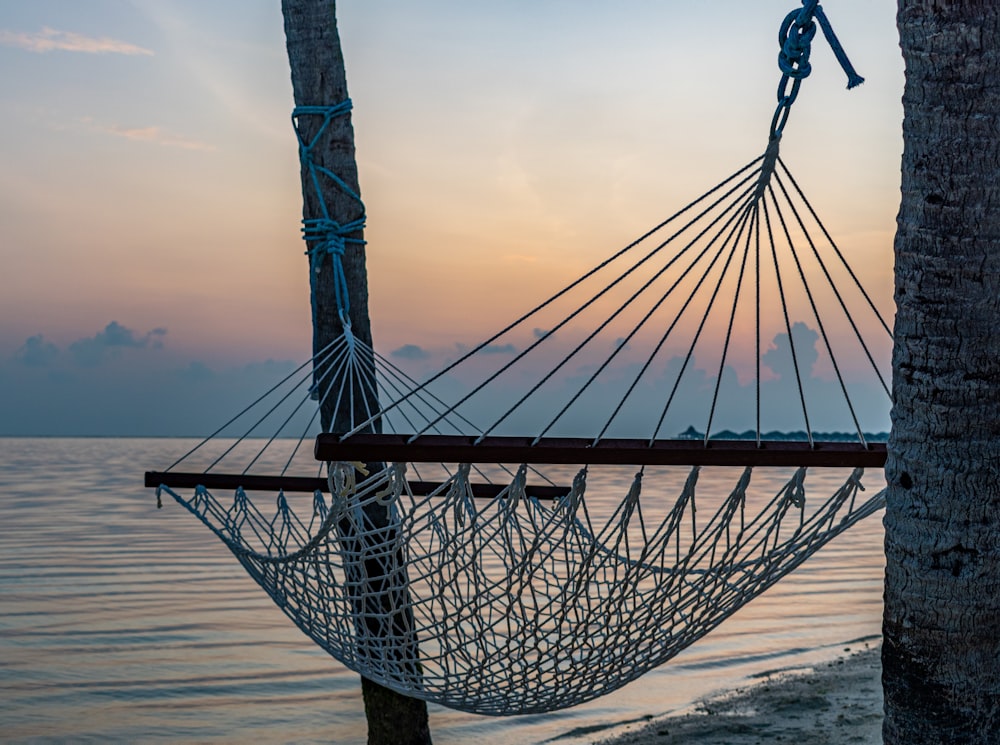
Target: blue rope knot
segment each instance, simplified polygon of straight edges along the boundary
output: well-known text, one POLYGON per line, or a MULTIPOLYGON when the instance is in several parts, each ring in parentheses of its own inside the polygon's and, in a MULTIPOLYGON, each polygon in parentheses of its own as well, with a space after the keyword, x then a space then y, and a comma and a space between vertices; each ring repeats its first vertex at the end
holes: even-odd
POLYGON ((298 106, 294 108, 291 115, 293 126, 298 136, 300 151, 309 152, 319 140, 333 118, 349 114, 353 107, 352 99, 348 98, 341 102, 330 106, 298 106), (308 116, 322 116, 324 121, 310 143, 305 143, 301 136, 298 119, 308 116))
POLYGON ((325 256, 330 256, 333 273, 333 283, 336 302, 341 318, 349 318, 350 305, 348 285, 343 264, 343 258, 347 244, 365 245, 365 240, 350 235, 363 229, 366 224, 363 216, 343 225, 329 218, 322 218, 303 220, 303 239, 312 244, 305 253, 310 257, 311 277, 311 285, 315 293, 315 282, 325 256))
POLYGON ((304 219, 302 228, 303 240, 314 245, 306 251, 307 255, 313 256, 327 254, 338 258, 344 255, 347 244, 366 245, 366 241, 362 238, 352 237, 352 234, 362 231, 365 227, 366 220, 363 216, 342 225, 328 218, 304 219))
POLYGON ((791 106, 797 97, 801 81, 811 73, 812 67, 810 62, 811 44, 815 37, 818 24, 838 61, 848 78, 848 90, 864 83, 864 79, 855 71, 818 0, 802 0, 803 7, 793 10, 786 15, 779 28, 778 39, 779 45, 778 66, 782 73, 777 92, 778 104, 771 124, 771 140, 779 139, 789 116, 791 106))
POLYGON ((778 36, 780 51, 778 57, 778 65, 784 76, 799 80, 803 79, 809 75, 812 69, 809 59, 811 48, 811 44, 815 36, 817 28, 811 17, 804 25, 799 22, 800 11, 794 9, 785 18, 780 27, 778 36))

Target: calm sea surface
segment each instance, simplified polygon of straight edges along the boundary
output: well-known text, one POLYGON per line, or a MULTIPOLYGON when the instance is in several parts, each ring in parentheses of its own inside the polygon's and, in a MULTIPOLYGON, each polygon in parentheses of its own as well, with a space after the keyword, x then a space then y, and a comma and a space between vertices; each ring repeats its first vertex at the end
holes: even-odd
MULTIPOLYGON (((142 471, 165 467, 192 442, 166 439, 0 439, 0 738, 6 742, 364 743, 365 723, 358 677, 311 644, 270 601, 217 539, 170 499, 158 512, 152 491, 142 488, 142 471)), ((738 684, 764 670, 814 664, 877 638, 880 626, 883 560, 881 519, 877 515, 844 534, 796 572, 673 661, 609 697, 552 715, 494 719, 431 708, 434 743, 566 743, 589 742, 612 731, 604 728, 683 708, 702 695, 738 684)), ((818 497, 830 495, 844 475, 817 471, 808 478, 818 497)), ((869 476, 869 490, 882 485, 869 476)))

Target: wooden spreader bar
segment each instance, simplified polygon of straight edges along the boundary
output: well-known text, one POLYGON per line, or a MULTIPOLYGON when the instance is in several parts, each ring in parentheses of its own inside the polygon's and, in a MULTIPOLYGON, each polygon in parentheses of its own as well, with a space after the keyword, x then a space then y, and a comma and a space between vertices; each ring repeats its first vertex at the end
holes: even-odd
MULTIPOLYGON (((319 477, 306 477, 180 472, 152 472, 145 472, 145 486, 153 488, 163 485, 173 488, 195 488, 203 485, 206 489, 233 490, 241 486, 247 491, 267 491, 276 492, 280 490, 290 493, 303 492, 312 493, 318 490, 325 493, 330 491, 327 479, 319 477)), ((525 490, 527 496, 545 500, 561 498, 570 491, 570 486, 533 485, 527 484, 525 490)), ((501 484, 483 483, 469 483, 473 498, 494 499, 506 486, 501 484)), ((408 481, 410 490, 415 496, 427 495, 440 487, 440 482, 408 481)))
MULTIPOLYGON (((769 466, 854 467, 883 468, 886 458, 886 445, 882 443, 821 442, 767 441, 758 446, 753 440, 710 440, 707 445, 699 440, 656 440, 651 444, 641 439, 605 439, 594 445, 586 438, 543 438, 533 445, 530 437, 487 437, 477 445, 474 437, 446 435, 422 435, 410 444, 409 435, 389 434, 357 434, 341 442, 339 435, 320 434, 315 443, 315 456, 318 461, 477 463, 598 465, 769 466)), ((329 492, 327 478, 309 477, 151 471, 145 473, 145 487, 162 485, 177 488, 235 489, 242 486, 246 491, 329 492)), ((568 486, 526 485, 526 495, 542 499, 560 498, 570 491, 568 486)), ((501 484, 471 483, 472 495, 477 498, 494 498, 506 487, 501 484)), ((409 481, 410 489, 415 496, 427 494, 441 486, 436 482, 409 481)))
POLYGON ((320 461, 546 464, 671 465, 737 466, 850 467, 882 468, 886 459, 886 445, 882 443, 824 442, 774 441, 761 442, 759 447, 754 440, 711 440, 706 444, 699 440, 656 440, 651 444, 645 439, 603 439, 594 446, 589 438, 541 438, 535 445, 530 437, 487 437, 477 444, 475 437, 455 435, 422 435, 411 443, 409 434, 356 434, 342 441, 339 435, 319 434, 315 446, 315 458, 320 461))

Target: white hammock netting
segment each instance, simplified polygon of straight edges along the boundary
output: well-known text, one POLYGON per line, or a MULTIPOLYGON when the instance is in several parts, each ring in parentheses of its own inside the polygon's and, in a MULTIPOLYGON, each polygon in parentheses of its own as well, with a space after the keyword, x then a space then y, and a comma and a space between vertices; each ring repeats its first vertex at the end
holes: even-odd
POLYGON ((480 714, 522 714, 569 707, 614 690, 667 660, 723 621, 846 528, 883 506, 883 492, 860 499, 861 467, 808 476, 805 466, 843 447, 839 465, 880 464, 885 448, 868 442, 863 423, 876 407, 855 404, 850 393, 865 396, 854 369, 876 369, 876 389, 886 389, 874 360, 881 353, 860 331, 866 325, 887 333, 887 326, 781 162, 775 148, 420 385, 393 362, 347 332, 165 472, 147 476, 211 528, 284 612, 315 642, 354 671, 402 693, 480 714), (802 443, 774 443, 766 431, 769 394, 801 417, 802 443), (809 422, 813 405, 827 421, 832 406, 856 432, 855 444, 822 442, 809 422), (345 435, 319 437, 313 461, 302 442, 317 433, 317 419, 349 412, 345 435), (657 439, 662 431, 682 431, 695 404, 706 418, 705 431, 684 442, 657 439), (732 373, 737 338, 750 352, 751 382, 720 384, 732 373), (749 415, 748 441, 720 442, 711 428, 749 415), (816 328, 809 349, 796 348, 791 318, 808 318, 816 328), (808 371, 824 361, 832 378, 818 382, 808 371), (480 452, 516 454, 498 464, 474 455, 480 452), (762 373, 763 359, 783 371, 779 380, 762 373), (816 480, 824 491, 807 500, 806 485, 816 480), (678 444, 686 449, 681 459, 662 455, 678 444), (768 349, 771 338, 788 342, 778 351, 768 349), (874 320, 862 325, 852 304, 874 320), (703 378, 695 361, 718 374, 703 378), (778 463, 783 469, 744 466, 778 463))
POLYGON ((392 689, 458 709, 490 715, 526 714, 568 707, 613 691, 667 660, 712 629, 799 564, 831 538, 882 506, 881 495, 859 502, 860 470, 852 472, 833 495, 807 509, 804 469, 795 469, 785 486, 769 499, 754 493, 750 468, 741 473, 728 496, 699 496, 697 466, 671 494, 679 474, 649 474, 641 491, 639 476, 611 514, 595 515, 586 495, 587 471, 578 472, 565 498, 548 502, 525 496, 523 467, 493 500, 472 498, 467 465, 428 494, 413 494, 401 464, 354 485, 354 466, 332 465, 336 492, 331 506, 321 496, 303 499, 304 520, 280 497, 277 513, 264 514, 240 491, 234 501, 200 489, 189 499, 167 490, 215 532, 274 601, 312 640, 348 667, 392 689), (373 525, 364 507, 387 502, 387 526, 373 525))

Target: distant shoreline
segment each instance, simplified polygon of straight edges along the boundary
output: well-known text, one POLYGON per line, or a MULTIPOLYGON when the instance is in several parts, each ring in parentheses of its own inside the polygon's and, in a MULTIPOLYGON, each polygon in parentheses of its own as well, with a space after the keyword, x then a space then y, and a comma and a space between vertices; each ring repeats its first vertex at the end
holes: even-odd
MULTIPOLYGON (((767 432, 760 432, 760 439, 770 441, 809 441, 809 436, 805 430, 791 431, 784 431, 774 430, 767 432)), ((857 432, 823 432, 813 431, 811 439, 823 442, 857 442, 859 438, 857 432)), ((756 440, 758 436, 756 430, 746 430, 742 432, 737 432, 730 430, 722 430, 712 434, 709 440, 756 440)), ((690 440, 703 440, 705 435, 691 426, 677 436, 677 439, 690 440)), ((877 433, 863 432, 864 439, 868 442, 888 442, 889 432, 882 431, 877 433)))

